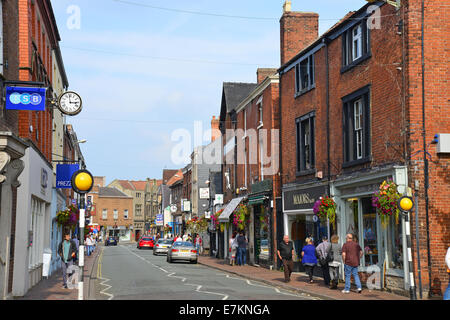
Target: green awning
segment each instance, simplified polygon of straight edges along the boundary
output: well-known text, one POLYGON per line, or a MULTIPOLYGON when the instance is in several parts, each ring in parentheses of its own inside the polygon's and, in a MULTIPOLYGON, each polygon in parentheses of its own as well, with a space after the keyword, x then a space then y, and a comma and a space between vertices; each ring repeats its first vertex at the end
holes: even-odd
POLYGON ((268 197, 266 196, 259 196, 255 197, 249 197, 248 200, 248 205, 256 205, 263 204, 266 199, 268 199, 268 197))

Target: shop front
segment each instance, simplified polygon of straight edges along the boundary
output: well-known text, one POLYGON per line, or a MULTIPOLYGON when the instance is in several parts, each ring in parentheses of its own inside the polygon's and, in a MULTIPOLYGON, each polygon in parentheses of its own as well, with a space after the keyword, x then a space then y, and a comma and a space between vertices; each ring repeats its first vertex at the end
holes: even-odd
POLYGON ((325 235, 329 235, 331 231, 328 223, 321 222, 314 214, 313 209, 314 203, 322 196, 326 194, 327 189, 327 185, 309 184, 293 184, 283 186, 282 194, 283 204, 283 212, 284 234, 289 236, 289 239, 293 242, 295 254, 293 258, 294 264, 294 271, 304 271, 303 265, 300 262, 302 248, 305 244, 306 238, 312 238, 316 246, 320 241, 321 237, 325 235))
POLYGON ((409 288, 408 279, 408 266, 406 248, 405 223, 400 215, 396 220, 393 216, 387 223, 383 224, 372 203, 372 195, 378 191, 382 182, 392 180, 397 184, 399 193, 403 194, 407 185, 407 172, 406 167, 391 167, 369 174, 344 177, 333 182, 332 187, 332 192, 337 205, 336 225, 340 244, 344 244, 346 234, 351 233, 355 236, 364 252, 359 269, 363 276, 363 282, 373 275, 370 280, 371 284, 376 288, 388 288, 392 290, 405 290, 409 288))
POLYGON ((250 263, 267 267, 273 264, 273 236, 272 228, 273 224, 272 219, 272 198, 273 181, 270 179, 251 184, 251 192, 248 196, 248 201, 247 205, 250 209, 250 219, 251 223, 249 227, 249 257, 250 263))

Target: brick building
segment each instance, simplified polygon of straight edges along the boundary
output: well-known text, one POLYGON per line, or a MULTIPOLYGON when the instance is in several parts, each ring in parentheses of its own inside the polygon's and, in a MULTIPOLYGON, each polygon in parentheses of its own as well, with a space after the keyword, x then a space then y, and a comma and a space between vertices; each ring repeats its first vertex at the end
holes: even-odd
MULTIPOLYGON (((322 235, 339 234, 340 244, 344 242, 346 233, 355 233, 364 252, 360 269, 365 280, 375 270, 382 270, 382 277, 376 285, 394 291, 407 292, 410 284, 404 219, 397 224, 393 218, 384 227, 371 201, 372 196, 384 180, 391 179, 398 185, 399 192, 411 195, 417 179, 421 246, 422 281, 426 289, 428 281, 424 269, 427 264, 427 251, 432 258, 433 280, 436 291, 445 285, 444 255, 449 243, 449 221, 445 211, 449 185, 442 170, 448 167, 448 154, 431 154, 434 162, 429 165, 429 181, 435 182, 429 189, 429 209, 426 211, 423 183, 424 176, 423 145, 431 142, 435 133, 450 132, 448 116, 443 110, 449 104, 441 97, 449 76, 439 68, 438 56, 448 64, 448 54, 433 40, 436 32, 442 38, 444 34, 443 27, 431 23, 435 10, 441 5, 429 3, 425 15, 434 29, 426 50, 431 56, 424 56, 430 71, 426 89, 427 103, 424 110, 431 118, 425 128, 429 130, 424 142, 420 82, 420 30, 418 24, 419 1, 402 1, 403 5, 399 9, 378 0, 348 14, 338 23, 319 37, 317 32, 318 16, 310 13, 290 12, 287 5, 280 21, 281 48, 280 87, 281 132, 280 147, 284 233, 289 235, 294 242, 298 257, 306 236, 312 236, 317 243, 322 235), (332 195, 337 205, 335 225, 315 220, 312 208, 315 201, 322 195, 332 195), (426 246, 426 224, 429 228, 432 246, 426 246), (434 69, 440 76, 432 78, 434 69)), ((301 263, 296 263, 296 268, 302 269, 301 263)))
POLYGON ((133 216, 133 197, 129 196, 115 187, 105 187, 104 177, 94 177, 94 185, 91 191, 87 195, 87 197, 95 207, 95 212, 91 214, 91 225, 99 225, 104 235, 118 235, 120 240, 130 241, 135 236, 132 234, 134 217, 133 216))

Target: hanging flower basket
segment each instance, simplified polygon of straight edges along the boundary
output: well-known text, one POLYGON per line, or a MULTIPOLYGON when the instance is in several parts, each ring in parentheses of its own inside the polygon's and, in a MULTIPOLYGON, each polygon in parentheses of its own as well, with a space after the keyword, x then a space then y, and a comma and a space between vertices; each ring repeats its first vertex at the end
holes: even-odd
POLYGON ((239 230, 245 230, 246 226, 250 223, 249 218, 250 213, 248 208, 247 206, 243 204, 239 204, 238 208, 234 211, 233 218, 233 223, 237 228, 239 230))
POLYGON ((376 208, 377 213, 379 214, 382 226, 386 228, 388 224, 391 217, 395 217, 395 220, 398 225, 399 211, 397 204, 398 199, 402 196, 397 192, 397 185, 391 180, 385 180, 380 186, 378 191, 373 194, 372 201, 372 206, 376 208))
POLYGON ((225 209, 221 209, 211 216, 211 220, 214 227, 217 229, 219 225, 219 221, 218 219, 221 214, 224 210, 225 209))
POLYGON ((191 231, 191 233, 199 233, 204 232, 206 231, 208 227, 208 223, 206 219, 204 218, 193 217, 192 219, 187 221, 186 224, 187 229, 191 231))
POLYGON ((164 232, 167 233, 172 231, 172 227, 167 224, 164 226, 164 232))
POLYGON ((79 220, 79 209, 72 205, 65 210, 62 210, 58 212, 57 211, 56 218, 57 224, 60 226, 74 230, 79 220))
POLYGON ((319 218, 322 222, 326 221, 328 219, 332 224, 334 228, 335 226, 336 212, 336 205, 335 201, 331 198, 327 196, 323 196, 318 199, 315 203, 313 207, 313 211, 319 218))

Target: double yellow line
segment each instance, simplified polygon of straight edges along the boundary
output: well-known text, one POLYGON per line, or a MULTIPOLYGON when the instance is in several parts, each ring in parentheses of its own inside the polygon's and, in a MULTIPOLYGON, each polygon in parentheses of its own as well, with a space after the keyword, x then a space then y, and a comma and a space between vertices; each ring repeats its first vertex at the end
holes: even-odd
POLYGON ((100 255, 98 261, 97 266, 98 264, 97 273, 97 279, 100 279, 102 275, 101 268, 102 270, 102 263, 104 248, 102 247, 100 255))

